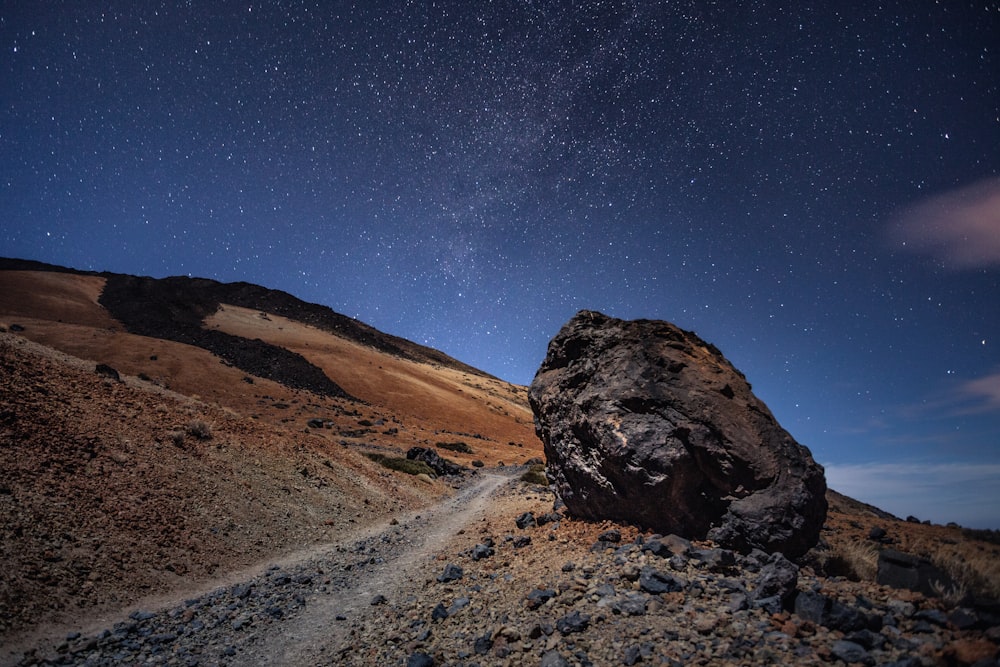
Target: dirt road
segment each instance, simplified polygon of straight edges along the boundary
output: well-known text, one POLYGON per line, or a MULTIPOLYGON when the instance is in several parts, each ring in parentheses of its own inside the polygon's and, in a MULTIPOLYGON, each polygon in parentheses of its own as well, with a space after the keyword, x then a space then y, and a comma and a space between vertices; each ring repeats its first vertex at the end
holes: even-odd
MULTIPOLYGON (((277 626, 275 635, 262 640, 258 650, 254 652, 253 661, 261 665, 290 665, 335 664, 338 652, 351 650, 349 628, 366 624, 374 607, 373 602, 377 595, 392 601, 416 593, 417 583, 423 581, 420 573, 443 549, 456 534, 483 516, 493 493, 511 478, 493 474, 485 474, 477 482, 454 497, 420 514, 409 526, 409 537, 397 548, 390 549, 356 577, 329 594, 311 603, 293 622, 277 626)), ((388 526, 375 538, 380 542, 393 531, 394 526, 388 526)))

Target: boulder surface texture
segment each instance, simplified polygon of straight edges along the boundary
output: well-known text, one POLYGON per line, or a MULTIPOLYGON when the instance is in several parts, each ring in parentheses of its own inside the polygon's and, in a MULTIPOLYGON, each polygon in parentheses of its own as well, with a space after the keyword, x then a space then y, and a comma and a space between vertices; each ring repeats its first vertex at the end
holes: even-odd
POLYGON ((544 443, 549 476, 571 515, 586 519, 623 521, 662 533, 713 541, 744 553, 756 548, 797 558, 816 544, 827 510, 824 470, 779 424, 742 375, 715 347, 665 321, 625 321, 584 310, 572 318, 549 344, 546 357, 530 387, 529 398, 535 417, 536 432, 544 443))

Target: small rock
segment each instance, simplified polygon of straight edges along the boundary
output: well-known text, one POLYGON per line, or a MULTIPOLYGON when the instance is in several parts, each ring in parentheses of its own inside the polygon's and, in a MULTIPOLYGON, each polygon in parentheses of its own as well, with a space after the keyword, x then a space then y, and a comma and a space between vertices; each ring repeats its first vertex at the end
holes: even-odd
POLYGON ((597 538, 598 542, 621 543, 621 532, 617 529, 610 529, 601 533, 597 538))
POLYGON ((536 520, 532 512, 525 512, 516 518, 515 523, 518 528, 523 530, 529 527, 536 526, 537 524, 536 520))
POLYGON ((478 544, 471 550, 471 557, 475 562, 493 556, 495 552, 492 546, 484 544, 478 544))
POLYGON ((831 647, 831 653, 837 658, 847 663, 856 663, 869 661, 870 657, 867 651, 860 645, 850 641, 844 640, 836 640, 831 647))
POLYGON ((488 631, 483 635, 477 637, 474 642, 474 650, 476 654, 483 655, 489 652, 493 645, 493 641, 490 632, 488 631))
POLYGON ((574 633, 583 632, 589 626, 590 620, 590 615, 582 614, 578 609, 556 620, 556 628, 561 634, 566 635, 574 633))
POLYGON ((446 566, 442 574, 437 579, 438 582, 445 583, 460 580, 464 575, 463 569, 457 565, 449 563, 446 566))
POLYGON ((528 608, 534 610, 541 606, 546 602, 556 596, 556 591, 551 589, 535 589, 529 593, 526 599, 528 608))
POLYGON ((679 579, 669 574, 656 570, 650 566, 642 567, 639 578, 639 583, 642 590, 652 594, 680 591, 684 589, 684 583, 679 579))
POLYGON ((544 654, 540 663, 540 667, 570 667, 570 663, 556 650, 550 650, 544 654))
POLYGON ((432 656, 422 652, 414 652, 407 658, 407 667, 434 667, 435 662, 432 656))
POLYGON ((377 594, 372 598, 370 602, 371 606, 376 606, 384 604, 387 602, 387 598, 381 594, 377 594))

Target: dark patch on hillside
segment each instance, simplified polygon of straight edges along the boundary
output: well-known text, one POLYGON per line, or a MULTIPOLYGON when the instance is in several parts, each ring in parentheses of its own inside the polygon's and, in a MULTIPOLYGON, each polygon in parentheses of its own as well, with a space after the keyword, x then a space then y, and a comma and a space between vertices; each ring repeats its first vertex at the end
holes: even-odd
POLYGON ((197 323, 200 327, 201 319, 215 312, 221 303, 264 311, 306 324, 391 355, 418 362, 435 364, 482 377, 495 378, 481 370, 461 362, 440 351, 380 331, 355 319, 339 314, 328 307, 303 301, 283 291, 270 289, 245 282, 223 283, 207 279, 176 277, 158 279, 105 272, 86 271, 62 267, 32 260, 0 258, 0 270, 44 271, 101 276, 110 281, 132 278, 143 281, 172 281, 174 310, 179 313, 188 311, 201 313, 197 323), (190 309, 184 306, 185 299, 191 299, 190 309))
POLYGON ((226 286, 212 281, 182 277, 162 279, 145 278, 111 274, 98 301, 131 333, 192 345, 209 351, 228 363, 252 375, 273 380, 291 388, 307 390, 322 395, 356 400, 301 355, 257 339, 249 339, 202 327, 202 321, 218 309, 220 295, 226 286))

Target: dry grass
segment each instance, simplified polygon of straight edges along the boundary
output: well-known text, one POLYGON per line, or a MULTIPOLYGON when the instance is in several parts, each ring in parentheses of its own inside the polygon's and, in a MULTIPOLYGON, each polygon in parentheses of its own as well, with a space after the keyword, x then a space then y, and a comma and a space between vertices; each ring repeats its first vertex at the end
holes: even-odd
POLYGON ((366 453, 365 456, 371 460, 391 470, 402 472, 411 475, 415 475, 426 474, 432 478, 436 476, 433 469, 426 462, 407 459, 402 457, 393 457, 378 453, 366 453))
POLYGON ((530 484, 536 484, 542 486, 548 486, 549 482, 545 474, 545 465, 537 464, 531 466, 528 471, 522 474, 520 478, 523 481, 530 484))
POLYGON ((926 540, 914 542, 913 551, 927 558, 951 577, 955 583, 954 588, 947 590, 942 586, 940 592, 946 599, 963 597, 965 593, 984 596, 995 599, 1000 599, 1000 554, 995 546, 987 545, 974 541, 963 541, 954 543, 926 540))

